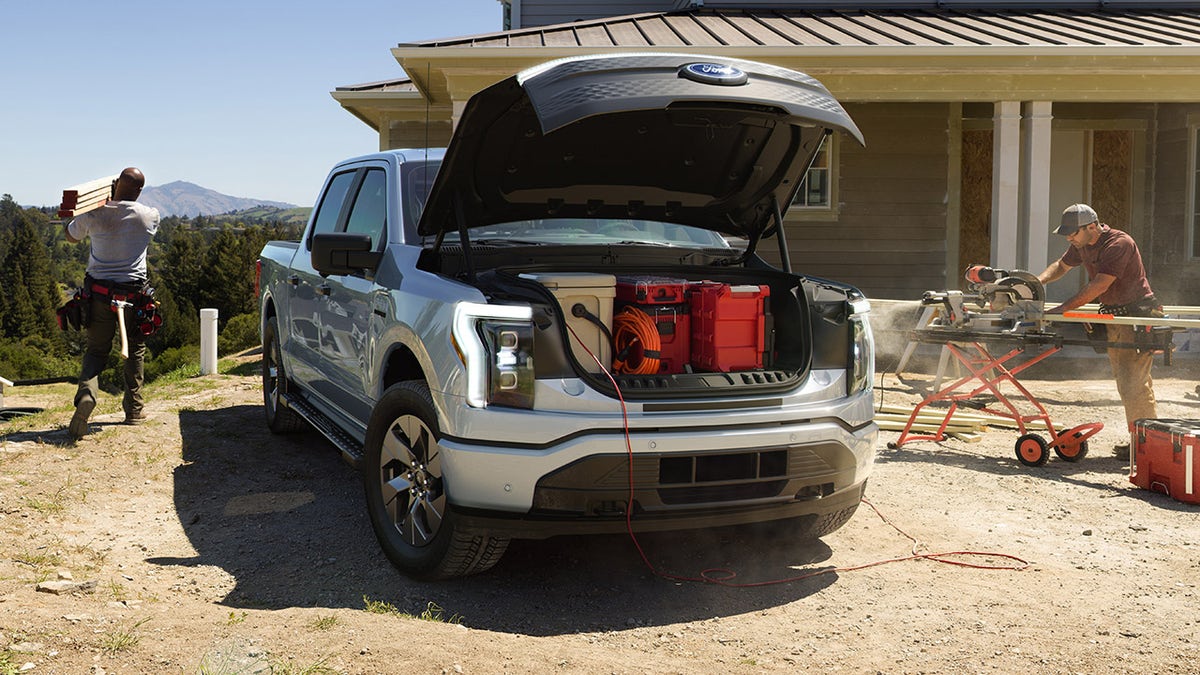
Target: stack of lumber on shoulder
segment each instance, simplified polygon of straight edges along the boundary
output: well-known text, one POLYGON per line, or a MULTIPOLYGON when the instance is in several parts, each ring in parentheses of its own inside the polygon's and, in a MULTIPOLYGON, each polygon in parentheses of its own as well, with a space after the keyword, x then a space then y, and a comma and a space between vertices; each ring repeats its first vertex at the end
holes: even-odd
MULTIPOLYGON (((1011 419, 982 412, 958 408, 944 430, 947 435, 966 442, 976 442, 981 440, 979 434, 987 431, 989 426, 1017 428, 1017 423, 1011 419)), ((892 431, 902 431, 913 412, 913 408, 893 405, 882 405, 875 411, 875 421, 881 430, 892 431)), ((925 408, 917 416, 909 433, 930 434, 935 433, 946 417, 947 409, 925 408)), ((1025 426, 1028 431, 1045 431, 1047 426, 1044 420, 1025 421, 1025 426)))
POLYGON ((105 205, 111 199, 113 184, 118 177, 115 175, 98 179, 68 188, 63 191, 62 201, 58 211, 58 218, 72 218, 105 205))

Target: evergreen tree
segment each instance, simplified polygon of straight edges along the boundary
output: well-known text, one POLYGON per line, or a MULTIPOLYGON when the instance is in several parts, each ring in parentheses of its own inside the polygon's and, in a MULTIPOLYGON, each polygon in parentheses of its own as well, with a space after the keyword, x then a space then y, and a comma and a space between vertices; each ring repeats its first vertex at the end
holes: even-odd
POLYGON ((5 195, 0 200, 0 288, 5 289, 0 295, 0 332, 4 337, 23 338, 28 336, 53 334, 57 327, 55 312, 62 300, 55 281, 50 272, 51 267, 49 253, 30 216, 14 202, 11 196, 5 195))

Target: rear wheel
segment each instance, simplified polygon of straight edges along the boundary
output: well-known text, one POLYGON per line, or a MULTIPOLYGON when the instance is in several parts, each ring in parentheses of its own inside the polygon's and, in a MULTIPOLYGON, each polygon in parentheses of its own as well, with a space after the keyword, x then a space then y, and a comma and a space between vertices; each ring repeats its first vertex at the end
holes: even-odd
POLYGON ((270 317, 264 329, 262 351, 262 384, 264 400, 264 409, 268 428, 275 433, 291 433, 303 430, 307 426, 302 418, 286 407, 283 398, 288 386, 287 376, 282 364, 276 317, 270 317))
POLYGON ((1069 462, 1077 462, 1086 457, 1088 450, 1088 442, 1084 440, 1072 445, 1055 445, 1055 452, 1059 458, 1069 462))
POLYGON ((409 381, 394 385, 385 392, 373 411, 367 430, 363 466, 364 487, 370 520, 385 555, 402 572, 418 579, 441 579, 478 573, 490 569, 500 558, 508 545, 508 539, 461 531, 447 498, 447 477, 443 472, 439 425, 428 388, 424 382, 409 381))

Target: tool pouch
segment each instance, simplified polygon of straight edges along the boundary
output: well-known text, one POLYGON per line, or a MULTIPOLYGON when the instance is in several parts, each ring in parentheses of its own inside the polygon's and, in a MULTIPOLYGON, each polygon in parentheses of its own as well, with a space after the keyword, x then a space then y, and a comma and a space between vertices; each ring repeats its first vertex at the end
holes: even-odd
POLYGON ((1107 325, 1101 324, 1084 323, 1083 325, 1087 338, 1091 344, 1095 352, 1103 354, 1107 352, 1107 325))
POLYGON ((88 309, 89 299, 84 297, 81 289, 76 289, 70 299, 57 310, 57 321, 61 330, 65 331, 71 329, 78 330, 86 327, 85 315, 90 318, 90 313, 88 309))

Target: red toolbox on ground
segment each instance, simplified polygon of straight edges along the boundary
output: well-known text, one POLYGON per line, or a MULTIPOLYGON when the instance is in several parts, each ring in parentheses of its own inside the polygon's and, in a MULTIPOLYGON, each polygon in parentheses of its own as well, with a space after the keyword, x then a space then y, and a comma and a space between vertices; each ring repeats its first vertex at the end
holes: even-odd
POLYGON ((769 285, 731 285, 723 283, 704 282, 690 286, 688 294, 691 312, 691 361, 697 370, 726 372, 763 368, 766 348, 766 303, 770 293, 769 285))
POLYGON ((1197 439, 1200 435, 1200 420, 1162 419, 1142 419, 1135 422, 1130 480, 1134 484, 1144 489, 1163 493, 1181 502, 1200 504, 1200 453, 1197 449, 1197 439))
POLYGON ((650 276, 618 276, 616 284, 616 313, 623 306, 635 306, 654 320, 660 342, 659 355, 659 373, 676 374, 685 372, 690 362, 691 321, 686 291, 691 282, 681 279, 650 276))

